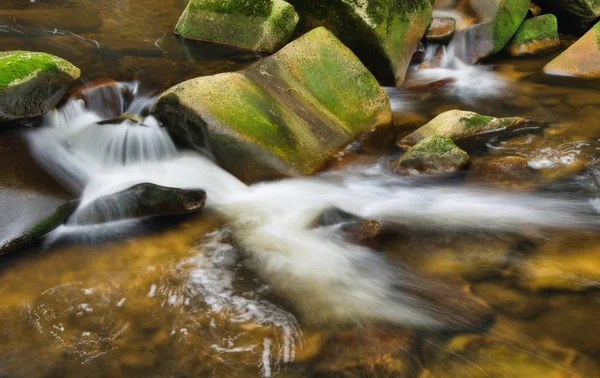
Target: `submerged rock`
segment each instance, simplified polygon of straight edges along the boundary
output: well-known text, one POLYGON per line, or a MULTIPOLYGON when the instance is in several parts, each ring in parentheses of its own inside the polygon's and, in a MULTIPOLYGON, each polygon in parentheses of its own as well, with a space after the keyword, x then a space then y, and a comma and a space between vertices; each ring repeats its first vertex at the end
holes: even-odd
POLYGON ((497 53, 501 51, 513 36, 525 18, 527 14, 529 6, 529 0, 493 0, 489 1, 471 1, 470 3, 473 10, 480 20, 478 24, 472 26, 465 31, 468 36, 468 41, 472 42, 471 58, 474 63, 486 57, 497 53))
POLYGON ((395 172, 403 174, 436 173, 451 173, 459 170, 469 163, 470 159, 467 153, 456 146, 451 139, 441 136, 435 135, 424 139, 392 163, 392 168, 395 172))
POLYGON ((439 115, 428 123, 409 135, 403 138, 401 144, 413 145, 430 136, 439 135, 452 139, 453 141, 506 130, 514 130, 523 127, 530 127, 532 123, 528 120, 520 117, 498 118, 478 114, 473 112, 456 110, 452 110, 439 115))
POLYGON ((450 43, 455 32, 456 27, 456 23, 455 19, 451 18, 444 18, 434 17, 432 20, 430 25, 425 36, 426 40, 430 43, 442 44, 446 44, 450 43))
POLYGON ((288 0, 293 4, 300 15, 300 21, 298 26, 299 32, 306 32, 318 26, 323 26, 334 33, 338 38, 356 54, 379 79, 385 82, 394 83, 398 86, 402 84, 412 56, 431 21, 433 1, 429 0, 391 0, 387 1, 371 0, 331 0, 325 1, 303 0, 288 0))
POLYGON ((206 198, 206 192, 202 190, 187 190, 165 187, 147 183, 134 186, 121 192, 96 199, 91 203, 80 209, 69 219, 69 223, 80 225, 97 224, 125 219, 189 213, 201 210, 204 206, 206 198))
POLYGON ((42 115, 52 109, 61 99, 66 92, 69 85, 80 76, 80 70, 65 60, 49 54, 23 51, 11 51, 7 52, 0 52, 0 122, 3 122, 42 115))
POLYGON ((533 55, 553 49, 560 45, 557 20, 555 16, 551 14, 546 14, 538 17, 525 20, 514 36, 506 47, 505 51, 510 55, 515 56, 533 55))
POLYGON ((236 46, 248 49, 269 52, 275 52, 289 40, 298 22, 298 16, 293 6, 282 0, 191 0, 178 22, 175 29, 176 33, 186 38, 236 46))
POLYGON ((600 79, 600 22, 599 22, 581 38, 556 58, 546 65, 543 69, 544 73, 552 75, 600 79))
POLYGON ((539 5, 545 10, 543 11, 554 13, 561 21, 561 28, 566 25, 567 29, 584 30, 594 23, 600 16, 600 0, 536 0, 539 5))
POLYGON ((528 17, 536 17, 540 15, 541 15, 542 11, 541 7, 532 1, 531 0, 529 5, 528 12, 528 17))
POLYGON ((15 135, 0 135, 0 161, 2 161, 2 168, 0 172, 0 255, 21 247, 40 238, 65 222, 77 205, 72 202, 72 197, 61 188, 49 175, 44 172, 30 156, 27 145, 21 136, 15 135))
POLYGON ((351 51, 324 28, 318 28, 291 43, 278 52, 243 71, 193 79, 180 84, 162 93, 153 111, 172 133, 193 147, 210 152, 220 165, 238 177, 248 182, 269 178, 287 176, 310 175, 322 169, 332 156, 364 133, 380 127, 391 126, 392 117, 389 99, 376 80, 351 51))

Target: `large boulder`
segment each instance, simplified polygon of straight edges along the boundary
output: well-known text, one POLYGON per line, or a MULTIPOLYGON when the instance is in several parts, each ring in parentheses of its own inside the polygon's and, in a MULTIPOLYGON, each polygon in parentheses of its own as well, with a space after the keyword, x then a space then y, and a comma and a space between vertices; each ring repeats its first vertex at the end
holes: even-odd
POLYGON ((202 190, 187 190, 160 186, 149 183, 142 183, 117 193, 101 197, 81 208, 69 219, 69 223, 81 225, 96 224, 127 219, 191 213, 199 211, 205 206, 206 192, 202 190))
POLYGON ((176 33, 186 38, 206 41, 236 46, 248 49, 269 52, 275 52, 289 40, 298 22, 298 16, 293 6, 282 0, 191 0, 178 22, 175 29, 176 33))
POLYGON ((568 76, 597 79, 600 78, 600 21, 580 39, 560 55, 545 66, 543 70, 546 74, 562 76, 568 76))
POLYGON ((323 168, 331 157, 362 134, 384 126, 391 126, 392 115, 389 99, 376 80, 351 51, 347 48, 331 33, 324 28, 318 28, 289 44, 276 54, 257 63, 244 71, 197 78, 182 83, 168 90, 160 96, 153 111, 171 132, 189 145, 212 155, 220 165, 243 180, 247 181, 286 176, 309 175, 323 168))
POLYGON ((47 233, 64 223, 76 206, 72 201, 71 195, 63 190, 52 178, 39 167, 29 153, 26 141, 19 135, 2 134, 0 138, 0 159, 2 166, 0 173, 0 254, 14 250, 38 239, 47 233))
POLYGON ((600 16, 600 0, 538 0, 537 3, 545 10, 543 11, 551 12, 557 15, 561 21, 561 25, 565 26, 569 29, 584 30, 594 23, 600 16))
POLYGON ((65 60, 49 54, 23 51, 11 51, 7 52, 0 52, 0 122, 3 122, 42 115, 52 109, 61 99, 66 92, 70 84, 80 76, 80 70, 65 60))
POLYGON ((533 55, 553 49, 560 45, 557 20, 555 16, 551 14, 546 14, 525 20, 505 49, 508 54, 514 56, 520 56, 533 55))
POLYGON ((529 0, 471 0, 470 5, 479 20, 478 24, 473 25, 464 31, 467 35, 467 39, 471 45, 468 52, 471 61, 477 62, 488 56, 495 54, 501 51, 511 39, 526 17, 529 6, 529 0))
POLYGON ((429 24, 432 16, 433 0, 391 0, 387 1, 375 0, 331 0, 325 1, 303 0, 288 0, 296 9, 300 15, 300 21, 298 27, 300 32, 308 31, 318 26, 324 26, 333 33, 360 58, 375 75, 384 82, 395 83, 398 87, 403 83, 406 72, 412 56, 415 51, 429 24))
POLYGON ((452 110, 439 115, 428 123, 402 139, 400 143, 404 145, 413 145, 430 136, 437 135, 443 136, 455 141, 508 130, 515 130, 526 127, 531 127, 531 121, 521 117, 498 118, 478 114, 470 111, 452 110))
POLYGON ((392 163, 392 169, 398 173, 412 175, 422 173, 450 173, 455 172, 462 168, 469 163, 470 159, 467 153, 455 145, 451 139, 438 135, 434 135, 424 139, 401 156, 392 163))

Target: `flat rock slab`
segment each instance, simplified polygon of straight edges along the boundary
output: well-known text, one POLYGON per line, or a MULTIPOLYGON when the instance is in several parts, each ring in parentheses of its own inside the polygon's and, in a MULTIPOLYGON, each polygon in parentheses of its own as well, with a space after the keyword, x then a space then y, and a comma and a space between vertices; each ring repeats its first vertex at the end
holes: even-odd
POLYGON ((543 69, 544 73, 552 75, 577 77, 595 79, 600 79, 600 22, 599 22, 581 38, 565 51, 549 63, 543 69))
POLYGON ((70 195, 66 192, 45 172, 41 169, 30 155, 27 144, 22 136, 15 134, 9 135, 0 135, 0 164, 2 168, 0 172, 0 254, 16 249, 43 236, 64 222, 75 208, 70 195))
POLYGON ((322 169, 334 155, 361 135, 380 127, 391 127, 392 117, 389 99, 376 80, 352 52, 325 28, 317 28, 291 43, 278 52, 243 71, 193 79, 175 86, 161 95, 153 111, 169 130, 192 147, 211 154, 222 167, 246 182, 288 176, 310 175, 322 169))
POLYGON ((455 19, 451 18, 444 18, 434 17, 432 20, 430 25, 425 36, 426 40, 431 43, 448 44, 452 39, 454 35, 456 27, 456 23, 455 19))

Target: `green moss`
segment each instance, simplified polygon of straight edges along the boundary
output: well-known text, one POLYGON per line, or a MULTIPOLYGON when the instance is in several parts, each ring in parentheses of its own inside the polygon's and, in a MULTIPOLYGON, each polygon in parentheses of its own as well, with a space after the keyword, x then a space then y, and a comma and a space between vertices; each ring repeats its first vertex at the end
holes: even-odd
POLYGON ((273 0, 191 0, 188 6, 188 12, 210 12, 226 14, 235 14, 256 17, 265 17, 272 13, 273 0))
POLYGON ((16 81, 21 80, 38 71, 47 72, 59 72, 62 63, 60 59, 51 55, 43 53, 35 53, 23 51, 14 51, 8 52, 0 53, 0 90, 4 90, 12 83, 16 81))
POLYGON ((520 44, 526 44, 535 41, 547 39, 558 39, 558 29, 557 20, 555 16, 551 14, 547 14, 525 20, 513 38, 513 42, 520 44))
POLYGON ((487 124, 493 120, 494 120, 494 117, 487 116, 476 114, 469 117, 463 117, 459 120, 464 126, 467 130, 469 130, 473 128, 478 128, 486 126, 487 124))
POLYGON ((525 18, 529 7, 529 0, 501 0, 498 4, 498 10, 493 21, 493 35, 494 47, 491 53, 493 54, 498 52, 507 44, 519 27, 525 18))
POLYGON ((600 50, 600 22, 598 22, 592 29, 596 34, 596 42, 598 50, 600 50))
POLYGON ((421 152, 437 154, 441 155, 450 152, 455 149, 458 148, 450 138, 445 137, 437 135, 425 138, 425 139, 413 147, 409 152, 421 152))

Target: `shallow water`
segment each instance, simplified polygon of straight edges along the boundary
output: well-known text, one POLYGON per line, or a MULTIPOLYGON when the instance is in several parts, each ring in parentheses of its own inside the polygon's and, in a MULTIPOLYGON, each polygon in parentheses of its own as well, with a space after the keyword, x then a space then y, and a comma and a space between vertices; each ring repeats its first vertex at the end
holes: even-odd
MULTIPOLYGON (((594 172, 585 169, 599 154, 600 91, 587 82, 554 83, 536 73, 554 54, 532 59, 494 59, 485 67, 466 67, 425 73, 410 72, 409 84, 453 76, 457 82, 444 88, 387 89, 393 101, 398 136, 407 134, 443 111, 458 108, 496 116, 522 116, 553 124, 546 129, 465 145, 474 161, 467 172, 449 178, 401 179, 385 173, 385 162, 401 153, 401 149, 351 152, 333 170, 316 179, 284 181, 247 187, 194 153, 174 151, 167 136, 151 128, 132 132, 128 143, 141 146, 133 156, 112 147, 129 130, 121 125, 88 126, 90 118, 77 127, 47 134, 70 143, 71 149, 60 156, 52 138, 38 138, 37 153, 53 151, 43 157, 48 172, 77 172, 59 180, 72 192, 82 195, 82 204, 140 181, 208 190, 209 208, 199 215, 85 228, 67 224, 40 243, 0 259, 0 376, 13 377, 341 377, 600 377, 600 338, 593 332, 600 327, 600 241, 597 235, 598 215, 594 211, 598 180, 594 172), (334 214, 333 220, 317 227, 313 220, 330 207, 383 223, 386 232, 376 246, 357 246, 343 237, 340 228, 353 220, 334 214), (486 164, 491 158, 517 155, 528 159, 529 171, 514 174, 490 171, 486 164), (476 305, 462 301, 466 291, 486 302, 497 316, 494 324, 484 331, 476 305), (439 323, 476 324, 468 333, 439 332, 439 323), (149 144, 157 154, 143 153, 149 144)), ((0 5, 0 42, 3 49, 41 50, 59 55, 81 67, 85 81, 101 78, 141 82, 143 93, 157 93, 187 78, 239 69, 260 57, 253 53, 182 41, 170 33, 186 2, 174 0, 169 8, 161 1, 38 1, 28 4, 14 0, 0 5), (27 12, 40 7, 61 11, 53 17, 28 21, 27 12)), ((56 193, 45 174, 31 185, 56 193)), ((1 133, 2 146, 14 145, 15 131, 1 133)), ((22 183, 8 175, 2 186, 19 188, 22 183)), ((29 155, 27 149, 12 147, 10 158, 29 155)), ((47 122, 47 127, 76 124, 71 121, 47 122)))

